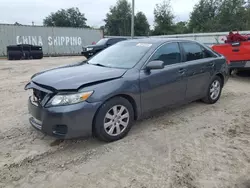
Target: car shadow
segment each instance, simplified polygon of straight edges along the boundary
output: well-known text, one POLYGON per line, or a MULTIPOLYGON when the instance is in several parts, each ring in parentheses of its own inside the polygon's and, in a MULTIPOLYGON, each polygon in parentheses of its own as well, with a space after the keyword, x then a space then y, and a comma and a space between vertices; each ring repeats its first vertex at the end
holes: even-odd
POLYGON ((234 74, 232 74, 230 78, 236 79, 240 81, 244 81, 242 82, 246 81, 244 82, 249 82, 250 78, 250 70, 245 70, 247 71, 240 71, 234 74))
MULTIPOLYGON (((163 108, 154 111, 149 114, 144 115, 141 119, 137 120, 130 131, 126 137, 120 140, 111 143, 98 140, 95 136, 86 137, 82 137, 70 139, 56 139, 51 142, 49 144, 51 147, 63 145, 71 146, 82 145, 86 150, 85 146, 90 149, 95 149, 95 147, 99 147, 104 146, 109 144, 123 142, 124 140, 126 141, 139 134, 143 131, 151 127, 152 127, 153 124, 155 129, 160 128, 159 125, 155 125, 155 122, 162 122, 166 124, 165 120, 166 120, 165 116, 171 117, 174 115, 181 115, 182 112, 189 108, 198 107, 206 104, 199 101, 195 101, 195 102, 186 103, 177 105, 173 107, 163 108)), ((167 125, 171 126, 171 122, 167 125)), ((51 138, 52 137, 46 136, 47 138, 51 138)), ((47 139, 49 140, 51 141, 51 139, 47 139)), ((167 120, 169 120, 168 117, 167 120)))
POLYGON ((246 180, 245 180, 242 178, 240 178, 237 183, 236 182, 235 188, 250 188, 250 179, 246 180))
MULTIPOLYGON (((132 136, 138 134, 149 127, 156 122, 164 123, 167 124, 163 120, 166 115, 169 117, 174 116, 172 115, 180 114, 180 116, 184 109, 185 110, 189 108, 197 107, 205 105, 203 102, 199 101, 193 101, 195 102, 183 103, 182 103, 176 106, 163 108, 154 111, 149 114, 144 115, 140 120, 137 120, 129 133, 125 138, 121 140, 115 142, 122 142, 122 140, 127 139, 132 136)), ((47 143, 52 147, 63 145, 67 144, 67 146, 79 144, 86 145, 90 146, 91 149, 91 145, 94 146, 98 147, 103 145, 110 144, 111 143, 100 141, 95 137, 94 136, 86 137, 82 137, 70 139, 52 139, 52 137, 46 136, 48 138, 48 142, 47 143)), ((250 79, 250 71, 240 71, 235 74, 231 75, 230 79, 238 80, 239 81, 249 83, 250 79)), ((159 127, 161 125, 155 125, 155 128, 159 127)), ((171 122, 167 125, 171 126, 171 122)))

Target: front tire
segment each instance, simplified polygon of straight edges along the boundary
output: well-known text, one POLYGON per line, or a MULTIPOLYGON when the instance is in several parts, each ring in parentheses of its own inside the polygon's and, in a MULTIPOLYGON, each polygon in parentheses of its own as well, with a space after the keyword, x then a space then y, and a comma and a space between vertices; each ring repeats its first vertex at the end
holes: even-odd
POLYGON ((208 104, 212 104, 216 103, 219 99, 221 95, 222 89, 222 83, 223 85, 221 78, 219 76, 215 76, 215 77, 211 82, 208 87, 206 97, 202 99, 202 101, 208 104))
POLYGON ((123 138, 127 135, 131 128, 133 124, 134 120, 134 112, 133 107, 129 101, 122 97, 116 97, 107 101, 102 105, 98 111, 94 121, 94 133, 97 138, 103 141, 110 142, 118 140, 123 138))

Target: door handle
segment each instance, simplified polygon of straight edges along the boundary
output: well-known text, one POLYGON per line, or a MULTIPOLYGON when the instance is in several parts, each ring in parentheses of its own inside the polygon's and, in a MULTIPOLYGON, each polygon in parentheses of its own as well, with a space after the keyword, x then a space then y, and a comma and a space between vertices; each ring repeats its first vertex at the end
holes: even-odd
POLYGON ((184 68, 180 68, 179 71, 180 74, 184 74, 185 73, 185 69, 184 68))
POLYGON ((214 66, 214 62, 210 62, 208 65, 209 67, 213 67, 214 66))

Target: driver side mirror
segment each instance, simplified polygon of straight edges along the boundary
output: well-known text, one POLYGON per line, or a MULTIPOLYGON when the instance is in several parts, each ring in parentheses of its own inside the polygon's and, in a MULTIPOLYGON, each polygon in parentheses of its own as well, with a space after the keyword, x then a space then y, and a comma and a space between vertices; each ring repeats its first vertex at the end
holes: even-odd
POLYGON ((146 65, 146 69, 148 70, 157 69, 163 69, 164 67, 164 62, 159 60, 155 60, 150 62, 146 65))

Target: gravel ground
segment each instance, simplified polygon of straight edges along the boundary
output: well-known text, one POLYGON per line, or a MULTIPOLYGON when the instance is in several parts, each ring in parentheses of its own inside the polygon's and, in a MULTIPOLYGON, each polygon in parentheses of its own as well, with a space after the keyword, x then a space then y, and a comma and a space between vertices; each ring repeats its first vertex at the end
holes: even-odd
POLYGON ((42 70, 76 61, 83 59, 83 57, 65 57, 61 58, 45 58, 41 60, 19 61, 11 61, 0 60, 0 114, 1 119, 0 134, 0 187, 23 187, 27 188, 54 187, 80 187, 93 188, 97 187, 118 188, 218 188, 250 188, 250 76, 232 76, 224 89, 220 100, 215 105, 207 105, 200 102, 196 102, 170 110, 158 113, 153 116, 136 123, 126 138, 113 143, 104 143, 92 138, 62 141, 46 136, 32 128, 28 122, 27 101, 29 93, 23 89, 32 74, 42 70))

